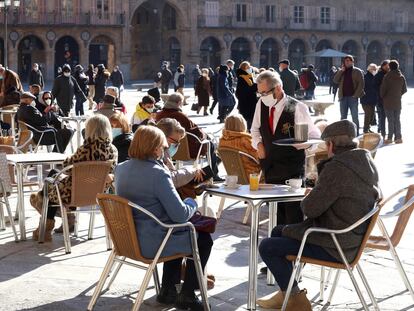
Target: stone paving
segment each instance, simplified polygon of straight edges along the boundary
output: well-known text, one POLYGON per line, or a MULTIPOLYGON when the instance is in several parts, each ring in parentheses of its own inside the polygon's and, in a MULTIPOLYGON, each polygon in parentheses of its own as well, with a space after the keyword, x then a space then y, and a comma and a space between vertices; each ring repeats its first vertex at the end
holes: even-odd
MULTIPOLYGON (((40 245, 31 240, 31 233, 37 226, 38 216, 26 198, 28 241, 15 243, 13 239, 10 227, 0 233, 0 310, 85 310, 90 299, 95 284, 110 253, 106 250, 102 216, 96 216, 96 227, 93 240, 87 241, 88 216, 81 215, 79 238, 72 238, 72 254, 65 255, 62 236, 54 235, 53 242, 40 245)), ((216 287, 209 292, 212 310, 245 310, 247 297, 249 226, 240 223, 245 210, 242 205, 237 205, 224 212, 214 235, 214 246, 207 270, 216 276, 216 287)), ((414 170, 414 160, 412 156, 414 148, 413 124, 409 118, 414 112, 414 89, 410 89, 408 94, 404 97, 404 106, 402 115, 404 144, 387 146, 380 149, 375 160, 379 168, 382 190, 387 195, 413 182, 414 170)), ((363 254, 361 265, 379 302, 380 310, 414 310, 414 305, 401 280, 388 253, 379 251, 363 254)), ((308 289, 308 296, 313 302, 314 310, 363 310, 347 274, 342 272, 338 288, 330 306, 319 303, 319 268, 307 265, 300 286, 308 289)), ((130 310, 143 276, 142 272, 132 268, 124 267, 110 290, 99 299, 94 310, 130 310)), ((412 220, 398 249, 409 278, 414 283, 414 251, 411 243, 414 232, 412 220)), ((155 291, 151 282, 142 310, 174 310, 174 308, 166 308, 155 301, 155 291)), ((221 128, 214 116, 202 117, 192 115, 194 121, 200 125, 207 126, 207 131, 216 131, 221 128)), ((135 90, 127 89, 123 94, 123 99, 127 104, 129 113, 133 112, 140 96, 135 90)), ((267 286, 265 276, 259 274, 258 285, 258 297, 277 291, 277 287, 267 286)), ((267 235, 267 211, 262 209, 261 216, 260 237, 267 235)), ((329 120, 338 120, 340 108, 336 105, 327 109, 326 116, 329 120)), ((321 98, 327 98, 327 88, 319 87, 316 95, 321 98)), ((209 207, 216 209, 219 201, 213 198, 209 202, 209 207)), ((10 204, 15 208, 16 201, 13 197, 10 204)), ((186 89, 186 93, 192 95, 192 89, 186 89)), ((326 290, 325 299, 330 294, 326 290)))

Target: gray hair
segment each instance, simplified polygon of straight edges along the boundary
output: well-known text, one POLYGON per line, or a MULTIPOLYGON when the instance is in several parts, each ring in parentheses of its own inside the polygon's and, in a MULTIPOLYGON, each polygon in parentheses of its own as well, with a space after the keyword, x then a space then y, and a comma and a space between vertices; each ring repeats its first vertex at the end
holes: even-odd
POLYGON ((85 127, 85 138, 88 139, 95 140, 99 138, 104 139, 110 139, 112 142, 112 132, 111 125, 109 121, 108 117, 105 116, 101 114, 96 114, 88 119, 86 122, 85 127))
POLYGON ((329 137, 324 141, 328 142, 331 142, 333 145, 333 153, 336 154, 340 154, 340 153, 354 149, 358 147, 359 143, 358 139, 350 137, 351 136, 345 135, 340 135, 336 136, 329 137))
POLYGON ((185 134, 185 130, 177 120, 170 118, 163 118, 157 123, 157 127, 164 132, 165 136, 168 137, 172 136, 175 132, 179 134, 183 137, 185 134))
POLYGON ((274 88, 279 85, 283 87, 283 83, 281 79, 279 74, 277 72, 269 71, 271 70, 266 70, 259 74, 256 79, 257 84, 264 82, 268 83, 267 84, 270 88, 274 88))
POLYGON ((116 96, 117 99, 119 96, 119 91, 118 87, 112 86, 110 86, 106 88, 106 94, 108 90, 111 90, 115 92, 116 96))
POLYGON ((184 101, 184 96, 182 94, 178 93, 174 93, 172 94, 168 97, 168 101, 170 102, 177 103, 177 104, 184 101))

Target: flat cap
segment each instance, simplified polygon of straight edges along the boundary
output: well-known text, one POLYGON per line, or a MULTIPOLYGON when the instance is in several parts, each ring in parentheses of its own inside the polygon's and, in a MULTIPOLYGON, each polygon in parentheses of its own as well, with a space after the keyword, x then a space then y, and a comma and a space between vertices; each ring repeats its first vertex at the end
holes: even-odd
POLYGON ((115 97, 111 95, 108 94, 103 97, 103 102, 105 103, 114 104, 115 102, 115 97))
POLYGON ((327 139, 332 137, 345 135, 350 137, 352 139, 356 137, 356 125, 352 122, 348 120, 342 120, 333 123, 327 126, 323 132, 321 136, 322 141, 323 140, 327 140, 327 139))
POLYGON ((24 92, 20 95, 20 99, 27 98, 36 99, 36 97, 34 95, 29 92, 24 92))
POLYGON ((284 59, 278 62, 280 63, 277 64, 285 64, 289 66, 290 65, 290 61, 288 59, 284 59))

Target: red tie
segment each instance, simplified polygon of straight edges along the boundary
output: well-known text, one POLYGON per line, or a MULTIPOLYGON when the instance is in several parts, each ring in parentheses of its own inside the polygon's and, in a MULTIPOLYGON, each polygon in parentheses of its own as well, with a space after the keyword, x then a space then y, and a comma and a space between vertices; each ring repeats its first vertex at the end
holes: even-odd
POLYGON ((274 130, 273 126, 274 122, 274 118, 275 106, 273 106, 273 108, 272 106, 270 110, 269 121, 269 127, 272 135, 273 133, 274 135, 274 130))

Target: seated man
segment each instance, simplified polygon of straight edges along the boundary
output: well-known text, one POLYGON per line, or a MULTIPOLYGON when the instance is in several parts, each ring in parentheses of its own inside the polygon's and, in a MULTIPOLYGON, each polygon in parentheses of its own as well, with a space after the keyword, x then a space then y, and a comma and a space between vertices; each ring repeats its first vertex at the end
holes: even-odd
MULTIPOLYGON (((330 229, 343 229, 351 225, 364 216, 371 210, 378 196, 377 190, 373 187, 378 184, 378 173, 370 153, 366 150, 357 148, 355 124, 347 120, 342 120, 326 127, 321 137, 326 142, 329 158, 318 165, 318 171, 319 177, 316 185, 303 200, 301 206, 307 219, 301 223, 275 227, 272 232, 271 237, 263 240, 259 247, 261 257, 275 277, 281 290, 269 298, 259 299, 258 304, 263 308, 281 309, 285 295, 292 272, 292 263, 286 259, 286 255, 297 255, 305 231, 311 227, 322 227, 330 229)), ((333 262, 342 262, 330 234, 312 233, 308 238, 302 256, 333 262)), ((352 231, 337 237, 348 261, 354 260, 362 241, 368 225, 366 222, 352 231)), ((300 290, 295 281, 286 310, 292 311, 311 310, 311 305, 306 296, 306 290, 300 290)))
MULTIPOLYGON (((67 146, 72 138, 73 132, 72 130, 65 128, 55 128, 49 125, 46 118, 35 106, 35 101, 34 103, 35 96, 28 92, 24 92, 21 96, 21 103, 16 115, 16 120, 24 122, 40 131, 51 129, 56 133, 54 135, 51 131, 45 132, 40 142, 40 145, 55 145, 53 152, 59 152, 64 153, 67 146), (56 142, 58 146, 57 149, 56 142)), ((36 143, 38 143, 42 134, 33 130, 33 138, 36 143)))
POLYGON ((120 101, 120 96, 119 92, 120 92, 118 88, 114 86, 109 86, 108 88, 107 86, 105 93, 106 95, 110 95, 115 97, 115 108, 125 114, 126 114, 126 108, 124 104, 120 101))
MULTIPOLYGON (((184 100, 184 96, 179 93, 175 93, 170 95, 162 110, 156 114, 156 122, 164 118, 171 118, 177 120, 185 130, 187 132, 193 134, 202 140, 208 139, 207 134, 202 131, 195 123, 191 121, 187 115, 182 112, 182 108, 184 100)), ((218 176, 218 158, 216 154, 214 144, 210 141, 210 150, 212 169, 215 175, 213 180, 219 182, 224 180, 218 176)), ((197 157, 200 145, 194 138, 189 136, 188 139, 190 158, 195 159, 197 157)), ((201 154, 205 155, 206 151, 204 149, 201 154)))
POLYGON ((115 109, 115 97, 111 95, 104 95, 103 100, 103 101, 99 106, 95 113, 100 114, 102 114, 109 118, 115 113, 116 113, 115 109))

